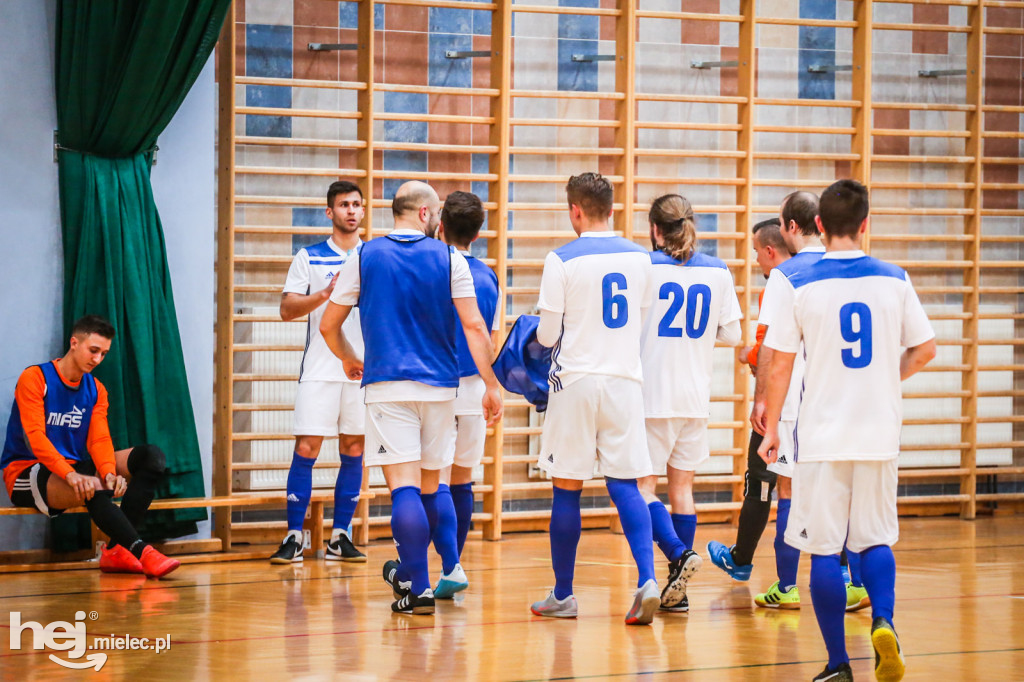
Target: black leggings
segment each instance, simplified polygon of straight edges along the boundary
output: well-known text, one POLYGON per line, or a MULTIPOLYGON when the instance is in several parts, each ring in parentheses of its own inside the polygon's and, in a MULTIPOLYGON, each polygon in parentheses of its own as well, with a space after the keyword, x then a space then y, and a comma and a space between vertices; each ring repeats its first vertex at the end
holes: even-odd
POLYGON ((738 524, 736 544, 732 551, 733 560, 737 566, 751 564, 759 541, 766 527, 770 514, 772 493, 778 480, 776 474, 767 470, 767 464, 757 453, 763 439, 756 431, 752 431, 749 443, 744 488, 744 497, 738 524))

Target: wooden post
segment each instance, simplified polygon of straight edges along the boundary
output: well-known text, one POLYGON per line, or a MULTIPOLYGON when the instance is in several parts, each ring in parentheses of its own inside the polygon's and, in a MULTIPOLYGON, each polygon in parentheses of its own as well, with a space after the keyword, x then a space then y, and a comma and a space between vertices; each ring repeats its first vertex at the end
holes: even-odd
MULTIPOLYGON (((736 203, 741 209, 736 215, 736 231, 743 233, 744 237, 735 244, 742 254, 743 265, 736 273, 737 285, 742 288, 740 303, 745 317, 751 309, 752 227, 754 212, 754 141, 756 78, 756 0, 740 0, 740 14, 744 17, 739 27, 738 72, 738 93, 745 101, 737 105, 737 121, 741 127, 737 135, 737 149, 744 152, 744 156, 737 160, 737 178, 743 180, 743 184, 737 185, 736 203)), ((734 391, 743 398, 734 404, 733 420, 742 424, 734 429, 733 447, 741 452, 733 458, 732 473, 742 476, 746 469, 746 457, 748 442, 748 408, 751 398, 750 381, 744 366, 737 362, 734 365, 734 391)), ((739 481, 732 484, 732 501, 742 501, 743 483, 739 481)), ((750 343, 750 324, 744 324, 744 343, 750 343)), ((732 511, 732 523, 738 523, 739 509, 732 511)))
POLYGON ((373 213, 375 177, 374 168, 374 139, 373 134, 374 104, 375 44, 374 17, 374 2, 370 0, 361 0, 359 4, 357 17, 358 33, 357 68, 357 80, 365 84, 365 89, 359 91, 357 97, 357 105, 360 117, 357 123, 357 139, 365 145, 357 151, 357 168, 366 173, 357 181, 363 193, 366 206, 363 230, 365 241, 373 237, 373 213))
MULTIPOLYGON (((217 281, 216 309, 215 398, 213 463, 213 493, 217 496, 230 496, 232 491, 233 354, 234 332, 234 231, 235 193, 234 171, 235 163, 235 7, 233 2, 227 13, 217 48, 219 53, 218 70, 218 212, 216 277, 217 281)), ((231 507, 224 507, 215 512, 214 535, 221 540, 223 551, 231 548, 231 507)))
POLYGON ((963 312, 968 316, 963 323, 962 337, 969 342, 962 349, 962 362, 967 368, 962 374, 962 390, 968 394, 962 400, 962 414, 970 420, 961 425, 961 442, 968 444, 961 452, 960 467, 969 470, 961 479, 960 493, 969 495, 969 499, 962 502, 960 514, 962 519, 974 519, 976 514, 978 373, 979 311, 979 300, 982 218, 982 204, 983 106, 984 36, 985 0, 979 0, 978 4, 967 8, 970 31, 967 40, 967 74, 966 81, 967 103, 974 107, 966 115, 967 130, 970 134, 965 146, 966 155, 974 158, 966 167, 966 181, 972 185, 965 193, 965 207, 972 211, 965 219, 964 232, 973 239, 964 243, 964 260, 971 261, 971 266, 964 270, 964 285, 970 289, 963 295, 963 312))
POLYGON ((636 2, 632 0, 620 0, 619 7, 621 14, 616 20, 616 90, 625 96, 616 103, 618 127, 615 140, 615 147, 623 149, 623 154, 617 158, 616 173, 622 177, 622 182, 616 188, 616 202, 621 204, 622 208, 615 221, 615 227, 628 239, 632 239, 636 193, 634 185, 636 133, 635 127, 636 117, 635 82, 636 2))
MULTIPOLYGON (((498 150, 489 156, 489 172, 498 177, 489 184, 488 199, 495 204, 488 216, 488 228, 496 234, 488 242, 488 255, 493 261, 500 289, 503 293, 508 285, 508 255, 509 185, 512 42, 512 11, 510 2, 498 2, 492 14, 490 87, 499 90, 498 97, 491 97, 490 114, 493 118, 490 128, 489 144, 498 150)), ((491 489, 483 495, 483 510, 491 516, 483 525, 483 538, 489 540, 500 540, 502 535, 503 477, 503 422, 497 422, 485 447, 485 455, 491 461, 484 469, 484 482, 491 489)), ((506 300, 500 300, 496 313, 500 319, 501 338, 506 334, 506 300)))
MULTIPOLYGON (((860 106, 852 110, 852 122, 855 132, 851 138, 851 152, 859 155, 859 159, 852 162, 852 178, 871 188, 871 159, 873 151, 872 133, 873 123, 872 94, 872 38, 873 6, 872 2, 856 2, 854 6, 854 18, 858 25, 853 30, 853 51, 852 98, 860 102, 860 106)), ((870 249, 870 231, 864 236, 863 247, 866 252, 870 249)))

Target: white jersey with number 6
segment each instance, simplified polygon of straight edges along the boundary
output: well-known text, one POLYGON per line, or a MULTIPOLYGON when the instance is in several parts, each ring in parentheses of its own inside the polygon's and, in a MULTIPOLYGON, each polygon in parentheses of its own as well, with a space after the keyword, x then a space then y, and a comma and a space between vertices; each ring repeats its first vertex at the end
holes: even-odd
POLYGON ((870 460, 885 460, 899 456, 902 410, 900 362, 903 347, 915 347, 936 336, 906 272, 897 266, 866 256, 862 251, 827 252, 819 262, 790 276, 778 292, 789 300, 779 301, 776 310, 793 312, 774 316, 763 344, 780 352, 797 353, 803 340, 806 356, 806 369, 797 430, 800 462, 870 460))
POLYGON ((652 303, 646 315, 641 343, 644 378, 643 390, 646 416, 660 418, 675 417, 710 418, 710 398, 714 347, 719 328, 742 318, 732 276, 723 260, 696 252, 684 264, 661 251, 649 253, 653 266, 652 303))
POLYGON ((538 305, 539 309, 563 314, 563 330, 553 349, 549 382, 554 393, 589 374, 617 376, 642 382, 642 371, 640 358, 641 310, 649 305, 652 267, 648 253, 643 247, 609 232, 584 232, 579 238, 549 253, 545 259, 538 305))

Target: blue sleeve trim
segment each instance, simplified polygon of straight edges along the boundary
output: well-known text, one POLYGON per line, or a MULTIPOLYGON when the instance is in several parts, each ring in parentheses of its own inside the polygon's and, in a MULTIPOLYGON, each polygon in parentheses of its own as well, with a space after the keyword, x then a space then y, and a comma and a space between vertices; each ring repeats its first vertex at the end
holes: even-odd
POLYGON ((789 280, 795 289, 814 282, 832 279, 856 279, 868 277, 887 277, 907 281, 906 271, 895 265, 867 256, 851 259, 821 259, 816 263, 790 276, 789 280))

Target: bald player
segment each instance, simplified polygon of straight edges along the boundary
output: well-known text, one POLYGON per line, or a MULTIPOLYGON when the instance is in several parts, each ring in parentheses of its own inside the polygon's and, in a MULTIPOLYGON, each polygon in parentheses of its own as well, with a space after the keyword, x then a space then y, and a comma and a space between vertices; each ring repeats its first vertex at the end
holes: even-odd
MULTIPOLYGON (((401 561, 386 561, 383 575, 398 599, 391 605, 394 613, 433 615, 435 603, 428 572, 427 551, 431 538, 431 523, 420 493, 436 494, 444 471, 454 463, 455 401, 459 380, 455 325, 461 323, 469 351, 486 388, 480 403, 489 424, 502 415, 501 391, 490 366, 493 355, 489 330, 478 309, 473 278, 464 255, 434 238, 439 222, 441 205, 435 190, 423 182, 407 182, 398 189, 393 200, 394 231, 367 243, 345 263, 320 323, 320 331, 332 352, 342 361, 348 378, 362 378, 366 403, 365 465, 381 465, 392 497, 391 527, 401 561), (341 327, 355 305, 360 308, 360 324, 365 345, 365 357, 359 357, 341 327)), ((456 524, 443 524, 444 536, 434 540, 443 556, 448 545, 457 549, 456 524)), ((450 495, 436 497, 436 516, 456 516, 450 495)))

